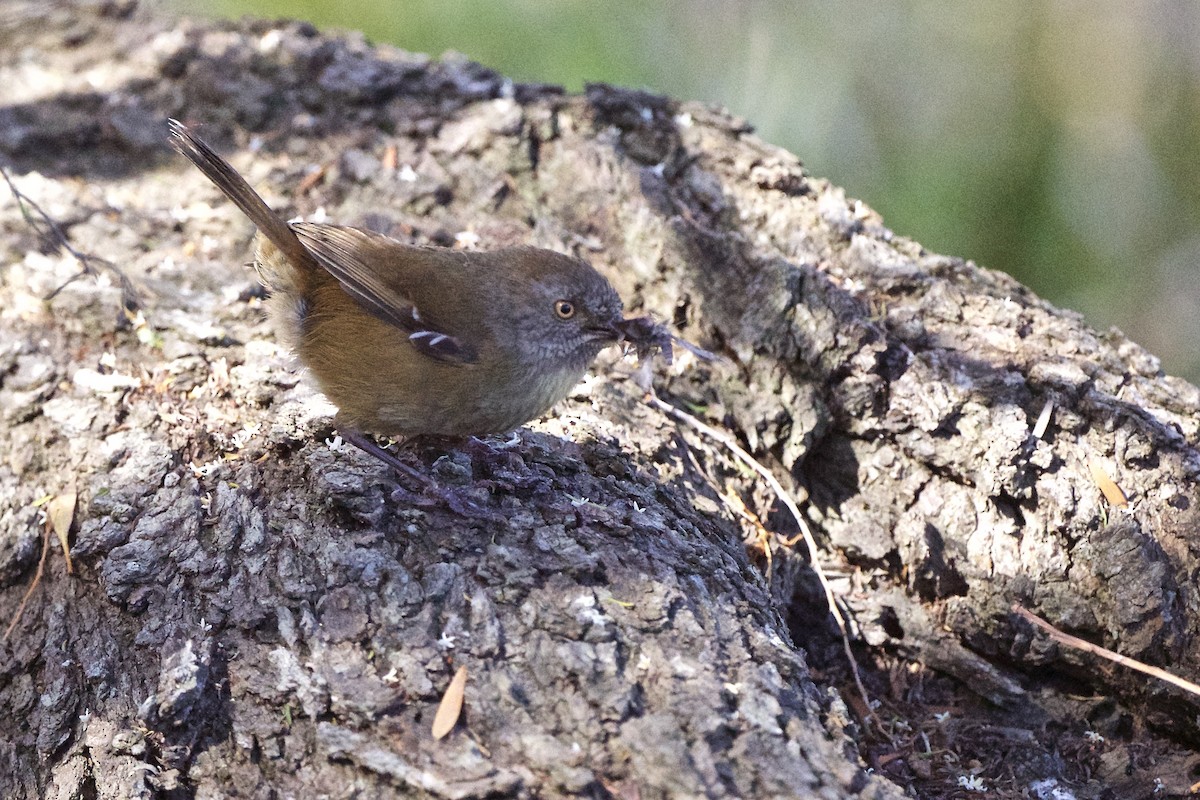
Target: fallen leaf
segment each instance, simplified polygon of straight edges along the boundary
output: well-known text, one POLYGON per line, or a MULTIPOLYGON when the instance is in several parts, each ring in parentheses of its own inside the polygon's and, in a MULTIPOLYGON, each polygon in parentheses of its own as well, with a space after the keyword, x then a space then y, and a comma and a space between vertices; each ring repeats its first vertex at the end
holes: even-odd
POLYGON ((454 676, 439 705, 432 727, 432 734, 435 740, 439 740, 449 733, 458 722, 463 706, 467 676, 467 669, 465 665, 460 667, 454 676))
POLYGON ((1041 440, 1046 432, 1054 408, 1054 404, 1052 400, 1047 400, 1042 409, 1032 431, 1033 438, 1041 440))
POLYGON ((296 193, 302 195, 306 193, 317 185, 325 176, 327 172, 327 165, 322 164, 310 170, 297 186, 296 193))
POLYGON ((73 520, 77 497, 76 492, 67 492, 57 496, 50 501, 47 506, 47 517, 50 525, 60 542, 64 555, 68 574, 74 574, 68 539, 69 533, 73 520))
POLYGON ((1109 503, 1113 506, 1125 509, 1128 505, 1127 498, 1119 486, 1115 483, 1101 464, 1093 459, 1088 459, 1087 464, 1093 480, 1100 489, 1109 503))

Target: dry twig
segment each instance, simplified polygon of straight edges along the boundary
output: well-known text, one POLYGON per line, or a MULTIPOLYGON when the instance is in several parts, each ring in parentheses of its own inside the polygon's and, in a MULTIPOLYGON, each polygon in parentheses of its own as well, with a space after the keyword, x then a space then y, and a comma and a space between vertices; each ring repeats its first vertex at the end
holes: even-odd
MULTIPOLYGON (((70 553, 68 538, 70 528, 72 524, 77 494, 73 490, 49 499, 46 505, 46 515, 43 535, 42 550, 34 577, 12 617, 2 639, 7 641, 20 619, 30 598, 42 579, 49 549, 51 531, 57 536, 63 549, 68 574, 74 574, 73 564, 70 553)), ((41 505, 40 501, 34 505, 41 505)))
POLYGON ((44 569, 50 545, 51 526, 47 523, 44 527, 42 550, 34 577, 30 585, 27 589, 9 624, 4 633, 3 640, 7 641, 21 618, 29 600, 39 584, 44 573, 44 569))
POLYGON ((1046 632, 1055 641, 1072 648, 1088 652, 1164 681, 1192 694, 1200 696, 1200 686, 1156 667, 1141 662, 1061 631, 1028 610, 1018 603, 1013 603, 1012 610, 1020 616, 1046 632))
POLYGON ((817 544, 807 524, 794 500, 770 471, 726 434, 713 428, 691 415, 667 403, 651 393, 647 399, 650 404, 669 416, 689 426, 725 447, 761 477, 790 512, 797 524, 810 555, 810 563, 824 591, 829 609, 840 631, 844 651, 849 662, 855 683, 868 713, 879 722, 874 714, 870 700, 861 678, 860 669, 852 651, 847 624, 838 607, 831 587, 819 562, 817 544))
POLYGON ((5 169, 0 166, 0 175, 6 183, 26 222, 40 235, 52 242, 55 247, 67 251, 80 265, 80 270, 43 298, 49 302, 72 283, 82 277, 95 275, 102 269, 115 276, 120 287, 123 307, 127 312, 138 309, 140 302, 136 289, 126 275, 115 265, 105 259, 78 251, 70 243, 61 226, 34 201, 18 189, 5 169), (37 214, 37 219, 31 214, 30 209, 37 214))

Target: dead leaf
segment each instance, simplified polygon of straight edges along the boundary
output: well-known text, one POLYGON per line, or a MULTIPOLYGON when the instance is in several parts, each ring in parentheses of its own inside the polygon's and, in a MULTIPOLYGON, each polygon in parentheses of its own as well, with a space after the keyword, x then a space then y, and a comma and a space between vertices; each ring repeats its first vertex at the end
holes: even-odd
POLYGON ((1034 439, 1042 439, 1046 432, 1054 408, 1054 404, 1052 400, 1047 400, 1042 409, 1031 433, 1034 439))
POLYGON ((327 170, 327 165, 321 164, 308 172, 298 185, 296 190, 296 194, 303 195, 313 188, 326 176, 327 170))
POLYGON ((47 520, 58 538, 64 554, 68 574, 74 574, 68 539, 69 533, 73 520, 77 497, 77 492, 66 492, 55 497, 47 504, 47 520))
POLYGON ((1121 489, 1111 478, 1101 463, 1094 459, 1088 459, 1087 464, 1093 480, 1101 490, 1110 505, 1121 508, 1126 508, 1128 504, 1127 498, 1121 489))
POLYGON ((398 165, 398 147, 394 144, 386 146, 381 162, 384 169, 390 171, 394 171, 398 165))
POLYGON ((457 725, 463 706, 467 676, 467 669, 465 665, 460 667, 454 676, 439 705, 432 727, 432 734, 435 740, 440 740, 457 725))

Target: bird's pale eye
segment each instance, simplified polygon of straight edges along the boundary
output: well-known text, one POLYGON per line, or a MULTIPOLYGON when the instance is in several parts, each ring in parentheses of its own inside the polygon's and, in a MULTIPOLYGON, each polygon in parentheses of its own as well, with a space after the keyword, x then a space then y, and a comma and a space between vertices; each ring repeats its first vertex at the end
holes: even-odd
POLYGON ((576 308, 574 304, 567 300, 557 300, 554 305, 554 309, 556 314, 560 319, 567 320, 572 318, 576 313, 576 308))

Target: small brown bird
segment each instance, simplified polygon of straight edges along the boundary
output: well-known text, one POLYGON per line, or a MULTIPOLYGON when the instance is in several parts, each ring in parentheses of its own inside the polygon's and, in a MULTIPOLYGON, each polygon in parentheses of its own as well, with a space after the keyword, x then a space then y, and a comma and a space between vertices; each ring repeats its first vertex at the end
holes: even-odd
POLYGON ((338 408, 337 425, 346 439, 406 472, 411 471, 360 434, 365 432, 404 437, 431 434, 457 437, 507 431, 541 415, 570 392, 602 348, 624 339, 621 300, 607 280, 585 261, 543 249, 521 246, 489 252, 465 252, 406 244, 367 230, 327 224, 288 223, 276 215, 233 167, 181 123, 169 120, 172 143, 257 225, 256 267, 271 296, 267 304, 279 335, 313 374, 322 390, 338 408))

